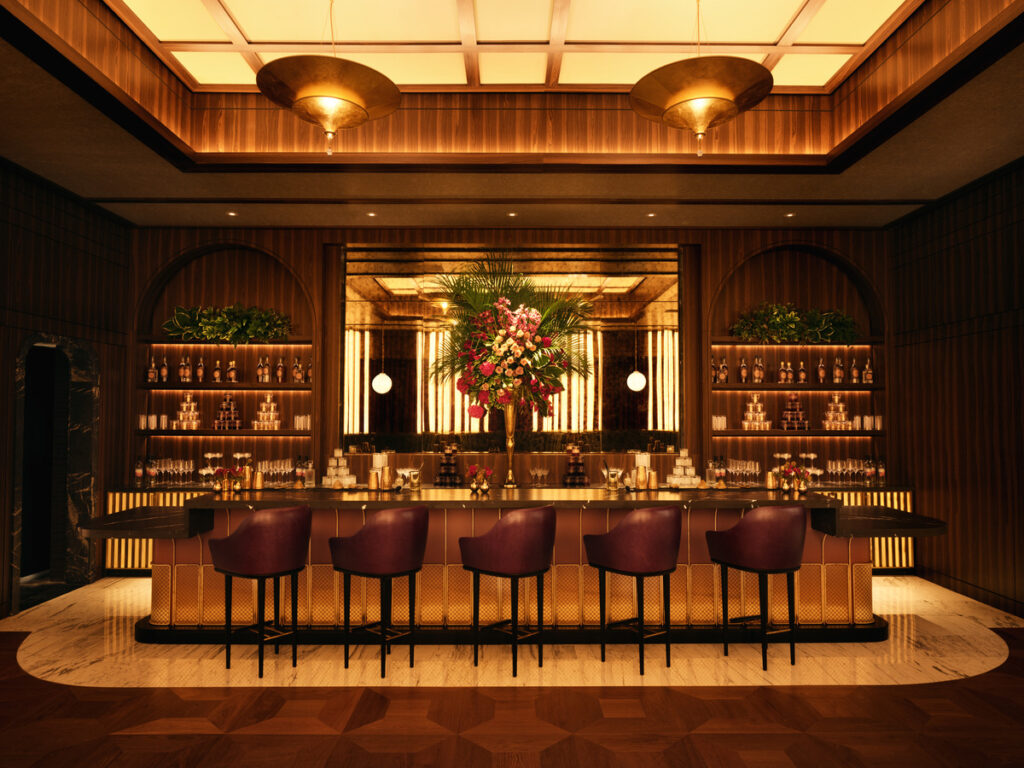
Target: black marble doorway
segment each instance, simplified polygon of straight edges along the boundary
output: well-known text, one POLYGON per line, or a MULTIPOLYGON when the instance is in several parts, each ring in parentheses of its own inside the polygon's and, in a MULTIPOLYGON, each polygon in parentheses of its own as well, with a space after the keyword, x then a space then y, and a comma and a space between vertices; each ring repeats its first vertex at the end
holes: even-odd
POLYGON ((99 372, 97 355, 88 343, 64 337, 39 334, 27 339, 17 360, 16 379, 14 506, 11 521, 11 606, 16 611, 99 577, 102 563, 98 545, 82 536, 77 524, 96 515, 94 493, 98 452, 96 443, 99 409, 99 372), (22 598, 22 575, 25 593, 22 598))

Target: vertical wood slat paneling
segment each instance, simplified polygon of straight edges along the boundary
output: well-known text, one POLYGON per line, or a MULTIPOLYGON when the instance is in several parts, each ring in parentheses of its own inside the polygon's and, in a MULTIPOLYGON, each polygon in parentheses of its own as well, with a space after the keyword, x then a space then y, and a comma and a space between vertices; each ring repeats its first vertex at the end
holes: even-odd
POLYGON ((918 563, 925 573, 977 598, 1020 613, 1024 608, 1024 533, 1020 470, 1024 463, 1023 413, 1021 401, 1022 357, 1024 346, 1024 278, 1020 256, 1024 230, 1024 205, 1021 200, 1024 165, 1019 162, 935 208, 905 220, 895 228, 891 279, 896 298, 891 359, 893 450, 915 490, 917 511, 947 521, 949 535, 918 541, 918 563))
POLYGON ((16 390, 15 373, 17 358, 30 338, 40 334, 71 339, 95 351, 100 376, 99 415, 101 428, 95 442, 97 475, 93 479, 92 508, 97 515, 102 509, 105 489, 120 485, 126 480, 123 447, 128 383, 123 375, 128 363, 127 346, 130 289, 129 280, 129 235, 126 227, 117 220, 8 165, 0 165, 0 297, 0 422, 8 427, 7 439, 0 441, 0 511, 0 563, 0 616, 12 608, 5 600, 11 592, 11 528, 15 479, 12 475, 15 455, 16 390))

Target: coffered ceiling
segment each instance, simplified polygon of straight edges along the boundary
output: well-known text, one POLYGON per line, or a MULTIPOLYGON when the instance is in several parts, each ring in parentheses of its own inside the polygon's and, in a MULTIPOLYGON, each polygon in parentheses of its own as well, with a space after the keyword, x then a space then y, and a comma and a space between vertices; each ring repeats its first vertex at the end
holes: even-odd
MULTIPOLYGON (((555 90, 622 91, 652 69, 697 54, 697 0, 344 0, 174 0, 104 0, 193 91, 255 91, 255 71, 277 57, 307 53, 336 54, 378 69, 405 90, 555 90)), ((700 53, 742 56, 763 64, 773 71, 777 92, 829 92, 921 4, 922 0, 701 0, 700 53)))

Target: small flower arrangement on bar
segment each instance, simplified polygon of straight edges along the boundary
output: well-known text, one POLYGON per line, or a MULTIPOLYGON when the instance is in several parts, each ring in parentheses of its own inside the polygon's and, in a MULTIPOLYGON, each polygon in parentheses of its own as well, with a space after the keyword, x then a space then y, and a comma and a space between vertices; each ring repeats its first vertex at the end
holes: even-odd
POLYGON ((809 470, 791 459, 791 453, 776 453, 772 456, 782 462, 771 470, 770 469, 768 487, 780 489, 784 491, 806 491, 811 479, 811 474, 809 470))
POLYGON ((490 487, 489 482, 493 474, 493 470, 488 467, 479 466, 475 464, 471 464, 468 468, 467 475, 466 475, 470 490, 473 494, 480 493, 487 493, 490 487))
POLYGON ((242 475, 243 471, 241 467, 219 467, 214 470, 214 482, 213 489, 216 491, 232 489, 236 491, 241 490, 241 484, 239 479, 242 475))

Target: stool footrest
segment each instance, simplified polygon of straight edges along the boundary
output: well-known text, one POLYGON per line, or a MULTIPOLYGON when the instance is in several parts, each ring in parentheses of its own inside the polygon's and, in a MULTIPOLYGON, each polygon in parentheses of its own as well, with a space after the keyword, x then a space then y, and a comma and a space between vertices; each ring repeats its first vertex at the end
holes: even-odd
MULTIPOLYGON (((488 630, 496 630, 512 637, 511 622, 511 618, 480 626, 481 631, 488 630)), ((519 631, 516 635, 517 639, 523 639, 539 635, 540 629, 529 630, 527 625, 519 625, 519 631)))

